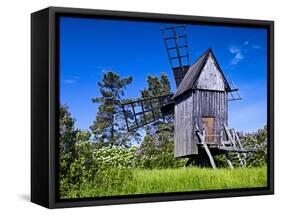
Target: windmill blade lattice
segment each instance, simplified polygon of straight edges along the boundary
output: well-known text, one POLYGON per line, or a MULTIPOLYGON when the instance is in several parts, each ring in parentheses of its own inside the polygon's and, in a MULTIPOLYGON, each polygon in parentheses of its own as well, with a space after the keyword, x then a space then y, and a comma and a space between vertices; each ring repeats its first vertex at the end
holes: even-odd
POLYGON ((235 84, 234 81, 230 80, 232 81, 229 82, 231 89, 228 93, 228 101, 231 101, 242 100, 242 97, 240 95, 239 90, 235 84))
POLYGON ((165 119, 165 116, 169 115, 173 113, 174 105, 173 101, 171 99, 173 95, 169 94, 170 95, 165 95, 161 96, 142 99, 137 100, 125 103, 122 104, 123 113, 125 118, 127 129, 129 131, 134 131, 144 126, 161 119, 165 119))
POLYGON ((186 29, 186 25, 176 25, 174 26, 165 28, 161 28, 161 30, 163 38, 168 55, 170 63, 172 68, 182 68, 188 65, 189 65, 189 57, 187 39, 186 29))

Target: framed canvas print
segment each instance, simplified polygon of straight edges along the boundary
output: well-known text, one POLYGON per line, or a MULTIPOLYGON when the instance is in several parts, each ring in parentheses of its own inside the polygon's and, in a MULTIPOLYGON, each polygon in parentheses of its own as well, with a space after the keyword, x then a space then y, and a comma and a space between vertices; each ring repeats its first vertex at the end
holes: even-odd
POLYGON ((31 70, 32 96, 31 113, 32 118, 31 163, 31 201, 49 208, 194 199, 273 194, 273 114, 273 87, 274 54, 273 21, 234 19, 128 12, 51 7, 32 14, 31 19, 31 70))

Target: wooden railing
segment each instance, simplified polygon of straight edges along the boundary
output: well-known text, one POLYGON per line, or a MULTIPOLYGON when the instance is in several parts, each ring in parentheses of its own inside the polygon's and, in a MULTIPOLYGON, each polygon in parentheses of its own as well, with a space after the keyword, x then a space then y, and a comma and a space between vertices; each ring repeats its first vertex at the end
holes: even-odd
MULTIPOLYGON (((203 128, 204 129, 200 130, 197 124, 196 127, 196 132, 198 132, 202 135, 201 138, 201 142, 207 143, 210 144, 221 144, 221 142, 223 138, 223 134, 221 133, 220 135, 216 134, 214 134, 210 135, 206 134, 206 130, 203 128)), ((214 129, 214 131, 220 131, 215 129, 214 129)))

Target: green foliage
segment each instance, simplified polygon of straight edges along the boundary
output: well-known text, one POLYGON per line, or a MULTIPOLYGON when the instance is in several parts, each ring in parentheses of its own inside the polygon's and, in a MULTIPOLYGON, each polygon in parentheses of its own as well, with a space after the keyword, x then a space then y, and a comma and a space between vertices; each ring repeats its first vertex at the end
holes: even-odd
MULTIPOLYGON (((214 155, 214 159, 217 167, 220 168, 229 168, 229 166, 226 161, 226 159, 227 159, 225 154, 221 154, 219 155, 214 155)), ((232 162, 233 164, 233 161, 232 162)), ((234 164, 233 165, 234 167, 234 164)))
POLYGON ((98 161, 94 159, 93 154, 92 156, 93 148, 89 141, 90 133, 86 131, 77 131, 76 137, 76 141, 70 158, 68 154, 65 160, 61 160, 61 166, 64 166, 65 163, 70 163, 66 173, 60 175, 60 193, 62 197, 69 193, 73 193, 73 191, 78 191, 86 184, 91 184, 94 179, 99 167, 98 161))
POLYGON ((100 103, 99 108, 95 120, 90 128, 93 134, 94 142, 96 148, 118 146, 127 146, 132 136, 131 134, 127 135, 127 131, 125 126, 124 117, 122 112, 121 103, 128 101, 122 97, 124 97, 124 90, 132 81, 132 77, 122 78, 117 74, 113 72, 109 71, 103 75, 102 82, 98 82, 100 89, 101 97, 97 97, 92 99, 92 103, 100 103))
POLYGON ((133 183, 134 182, 134 178, 132 169, 124 168, 111 168, 107 167, 106 169, 101 169, 98 171, 94 181, 93 187, 95 192, 94 196, 102 196, 113 195, 117 193, 120 195, 124 194, 124 191, 126 194, 126 190, 124 190, 128 183, 132 182, 133 183))
POLYGON ((165 73, 161 73, 160 78, 159 78, 155 76, 148 75, 147 77, 147 81, 148 87, 145 89, 141 91, 142 98, 146 98, 158 96, 170 94, 171 93, 170 89, 171 91, 170 83, 166 74, 165 73))
POLYGON ((60 172, 60 176, 62 177, 66 175, 70 167, 70 166, 74 159, 74 154, 73 156, 75 141, 76 143, 76 131, 74 127, 75 120, 72 118, 67 106, 65 105, 64 105, 60 107, 60 119, 59 117, 60 123, 59 132, 60 136, 59 137, 60 157, 60 166, 59 170, 60 172))
POLYGON ((140 168, 151 169, 156 168, 160 169, 162 168, 183 167, 186 160, 182 159, 175 159, 174 156, 174 144, 173 137, 166 131, 164 131, 164 132, 153 135, 149 135, 145 136, 138 153, 139 162, 139 166, 140 168))
POLYGON ((118 146, 114 146, 112 147, 105 147, 98 149, 94 151, 94 157, 99 163, 101 167, 106 168, 129 168, 136 167, 137 165, 137 160, 136 153, 139 147, 133 146, 127 148, 118 146))
POLYGON ((246 159, 247 166, 251 167, 262 166, 267 164, 267 126, 266 126, 262 129, 258 130, 257 134, 251 135, 247 135, 242 138, 242 141, 245 147, 248 148, 255 148, 256 150, 256 152, 249 153, 247 154, 245 159, 246 159))
POLYGON ((77 191, 81 188, 83 184, 87 184, 93 181, 95 174, 98 169, 98 163, 94 159, 92 155, 92 146, 89 140, 91 134, 87 131, 83 131, 75 129, 74 126, 75 120, 72 118, 67 106, 61 106, 60 111, 60 136, 59 140, 60 152, 59 164, 60 188, 60 194, 62 198, 67 194, 77 195, 77 191))
POLYGON ((74 142, 75 144, 76 132, 74 126, 75 121, 71 116, 70 112, 68 110, 68 106, 66 105, 64 105, 60 107, 60 114, 59 121, 60 119, 59 134, 60 134, 59 139, 60 153, 63 154, 71 152, 73 148, 74 142))
POLYGON ((133 179, 133 175, 131 167, 135 166, 137 162, 136 157, 134 157, 137 147, 133 146, 129 148, 113 146, 114 147, 103 147, 99 149, 93 149, 89 142, 82 141, 74 145, 75 147, 78 158, 71 164, 69 174, 63 178, 60 179, 60 192, 61 198, 70 198, 98 196, 110 195, 117 192, 121 194, 127 192, 122 190, 128 182, 133 179), (96 192, 93 196, 92 191, 96 192))

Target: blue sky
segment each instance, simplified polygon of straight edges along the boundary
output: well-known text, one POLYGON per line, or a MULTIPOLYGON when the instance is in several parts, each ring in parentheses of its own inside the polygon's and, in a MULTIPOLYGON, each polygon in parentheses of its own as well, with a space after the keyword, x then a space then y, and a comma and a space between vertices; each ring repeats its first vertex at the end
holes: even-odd
MULTIPOLYGON (((168 76, 172 86, 172 90, 175 91, 175 85, 170 65, 160 30, 161 27, 172 26, 166 23, 126 21, 95 19, 60 17, 60 103, 68 105, 72 115, 76 120, 76 128, 88 129, 94 120, 99 105, 91 103, 91 98, 100 96, 97 83, 106 71, 111 70, 123 77, 133 76, 133 83, 124 91, 129 98, 137 98, 141 96, 139 90, 146 88, 146 78, 148 74, 159 76, 161 72, 165 72, 168 76)), ((267 120, 267 101, 266 97, 267 63, 267 34, 265 29, 226 27, 195 25, 187 24, 187 30, 189 49, 190 63, 194 62, 207 48, 211 47, 226 77, 234 81, 239 88, 243 100, 229 102, 229 126, 247 132, 252 132, 264 126, 267 120)))

